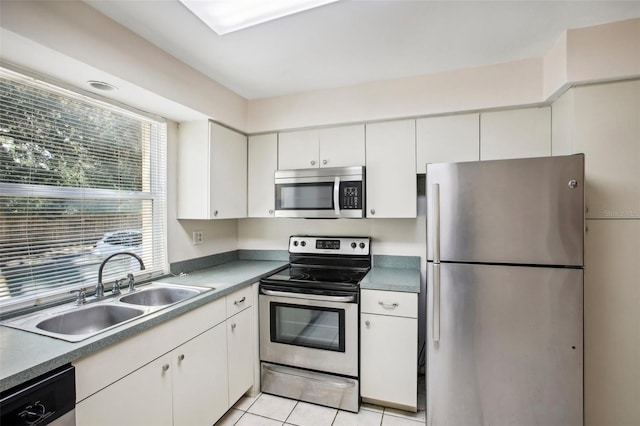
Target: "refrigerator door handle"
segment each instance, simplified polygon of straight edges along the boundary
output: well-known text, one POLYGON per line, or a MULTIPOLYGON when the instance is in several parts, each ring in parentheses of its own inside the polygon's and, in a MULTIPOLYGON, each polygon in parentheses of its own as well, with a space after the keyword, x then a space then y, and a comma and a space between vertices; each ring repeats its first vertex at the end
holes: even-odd
POLYGON ((432 200, 433 211, 431 212, 432 216, 432 233, 433 255, 433 263, 440 263, 440 187, 438 183, 434 183, 432 186, 432 200))
POLYGON ((433 277, 432 276, 433 288, 433 305, 432 309, 433 315, 432 321, 433 327, 432 334, 433 342, 439 342, 440 338, 440 264, 436 264, 434 263, 432 267, 433 277))

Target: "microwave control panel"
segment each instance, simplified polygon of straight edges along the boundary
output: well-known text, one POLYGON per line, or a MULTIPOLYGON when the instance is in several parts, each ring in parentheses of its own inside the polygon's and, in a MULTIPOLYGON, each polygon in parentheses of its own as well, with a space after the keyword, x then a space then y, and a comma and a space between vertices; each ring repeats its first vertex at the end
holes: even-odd
POLYGON ((362 181, 355 181, 351 182, 347 181, 348 182, 341 182, 340 187, 340 191, 341 195, 340 200, 340 209, 348 210, 351 209, 363 209, 363 198, 362 181))

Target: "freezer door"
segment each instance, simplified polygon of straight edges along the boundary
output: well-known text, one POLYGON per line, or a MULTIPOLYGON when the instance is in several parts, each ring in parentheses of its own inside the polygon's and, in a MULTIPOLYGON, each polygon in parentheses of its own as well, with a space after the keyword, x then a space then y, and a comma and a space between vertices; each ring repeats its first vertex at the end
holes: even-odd
POLYGON ((428 259, 433 261, 437 251, 438 234, 441 261, 553 265, 583 265, 584 203, 584 155, 578 154, 569 156, 459 163, 440 163, 427 165, 427 211, 428 259))
POLYGON ((433 285, 434 264, 428 263, 427 320, 427 425, 520 425, 583 425, 583 270, 577 269, 483 265, 440 264, 439 300, 434 300, 433 285), (439 340, 434 342, 434 327, 439 325, 439 340), (432 308, 439 303, 439 313, 432 308))

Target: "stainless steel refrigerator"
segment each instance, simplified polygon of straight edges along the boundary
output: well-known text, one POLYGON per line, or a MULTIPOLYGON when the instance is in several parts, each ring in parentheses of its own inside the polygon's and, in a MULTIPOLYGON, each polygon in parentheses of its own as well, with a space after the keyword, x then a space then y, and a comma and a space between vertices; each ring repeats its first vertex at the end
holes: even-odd
POLYGON ((583 425, 583 262, 584 210, 584 155, 569 156, 427 165, 427 360, 427 425, 511 425, 526 426, 583 425))

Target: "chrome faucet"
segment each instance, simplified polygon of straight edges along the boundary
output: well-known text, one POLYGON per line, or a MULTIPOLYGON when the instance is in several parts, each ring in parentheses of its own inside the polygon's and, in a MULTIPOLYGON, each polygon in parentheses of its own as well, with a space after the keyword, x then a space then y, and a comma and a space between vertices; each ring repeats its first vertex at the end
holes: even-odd
MULTIPOLYGON (((98 271, 98 282, 96 286, 95 293, 96 298, 100 298, 104 297, 104 285, 102 281, 103 268, 107 262, 112 258, 119 255, 128 255, 134 257, 139 262, 140 266, 140 270, 145 270, 144 264, 141 258, 135 254, 130 252, 121 252, 110 255, 106 258, 101 264, 98 271)), ((132 281, 131 276, 130 281, 130 289, 132 281)))

